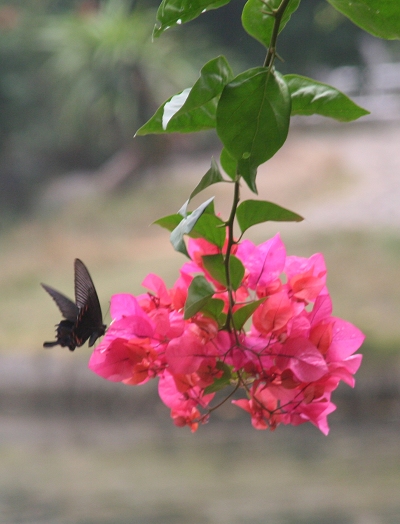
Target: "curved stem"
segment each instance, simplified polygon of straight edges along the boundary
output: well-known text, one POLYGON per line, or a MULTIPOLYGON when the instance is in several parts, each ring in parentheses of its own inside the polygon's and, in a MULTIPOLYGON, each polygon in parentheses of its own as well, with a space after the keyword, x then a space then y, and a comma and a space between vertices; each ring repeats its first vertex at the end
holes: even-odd
POLYGON ((230 268, 230 260, 232 248, 235 242, 233 230, 237 207, 240 200, 240 178, 239 175, 235 181, 233 201, 230 215, 226 224, 228 229, 228 240, 224 263, 225 267, 225 273, 227 285, 227 289, 229 300, 229 307, 225 327, 229 332, 233 327, 232 323, 233 307, 235 303, 231 281, 230 268))
MULTIPOLYGON (((225 273, 229 305, 227 316, 224 328, 225 329, 230 332, 234 331, 233 320, 233 308, 235 304, 234 296, 231 282, 230 267, 230 261, 232 248, 235 243, 233 233, 234 219, 235 219, 237 207, 240 199, 240 175, 238 172, 235 182, 233 201, 231 211, 228 221, 226 223, 228 230, 228 240, 224 263, 225 267, 225 273)), ((275 19, 270 44, 264 65, 266 67, 271 68, 273 64, 276 54, 276 44, 283 15, 291 0, 282 0, 282 1, 277 9, 272 11, 271 14, 275 19)))
POLYGON ((274 23, 273 30, 269 47, 267 55, 265 59, 264 66, 268 68, 272 67, 276 54, 276 44, 279 33, 279 30, 283 15, 291 0, 282 0, 282 1, 278 8, 271 13, 275 20, 274 23))
POLYGON ((240 381, 238 381, 233 390, 220 402, 216 405, 211 408, 209 408, 206 414, 202 416, 200 420, 206 418, 204 417, 208 417, 210 414, 221 406, 231 398, 239 388, 240 386, 240 381))

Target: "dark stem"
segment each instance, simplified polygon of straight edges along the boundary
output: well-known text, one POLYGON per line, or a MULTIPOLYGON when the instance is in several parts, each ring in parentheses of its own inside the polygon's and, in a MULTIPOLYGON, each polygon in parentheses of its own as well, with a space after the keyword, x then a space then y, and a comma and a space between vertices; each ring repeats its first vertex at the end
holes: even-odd
POLYGON ((235 304, 231 282, 230 267, 230 260, 232 248, 235 242, 233 229, 234 227, 234 221, 238 204, 240 199, 240 184, 239 182, 240 178, 239 176, 235 182, 233 201, 230 215, 226 224, 228 229, 228 240, 224 264, 225 264, 225 273, 227 285, 227 289, 229 300, 229 307, 225 327, 229 332, 233 327, 232 323, 233 307, 235 304))
POLYGON ((238 381, 233 390, 229 393, 227 397, 226 397, 220 402, 216 405, 211 408, 208 409, 207 413, 200 418, 200 421, 206 417, 208 417, 210 414, 221 406, 231 398, 239 388, 241 384, 240 381, 238 381))
POLYGON ((283 15, 291 0, 282 0, 281 4, 277 9, 273 11, 272 16, 275 18, 273 30, 270 43, 267 55, 264 64, 265 67, 270 68, 273 64, 276 54, 276 44, 279 32, 279 30, 283 15))

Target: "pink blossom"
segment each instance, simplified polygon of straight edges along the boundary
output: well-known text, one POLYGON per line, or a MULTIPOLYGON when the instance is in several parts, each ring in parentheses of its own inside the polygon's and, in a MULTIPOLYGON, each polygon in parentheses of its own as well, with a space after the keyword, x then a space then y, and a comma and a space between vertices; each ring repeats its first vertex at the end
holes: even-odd
POLYGON ((194 372, 199 368, 204 356, 205 346, 197 336, 188 330, 182 334, 182 336, 171 341, 169 343, 166 350, 166 360, 172 373, 177 374, 189 374, 194 372))
POLYGON ((329 428, 327 420, 327 416, 335 410, 336 406, 332 403, 328 401, 322 401, 314 403, 302 405, 301 410, 297 413, 291 415, 290 420, 291 425, 298 425, 309 421, 313 424, 325 435, 329 434, 329 428))
POLYGON ((134 339, 128 340, 116 337, 104 351, 97 351, 93 352, 89 365, 90 369, 105 378, 111 381, 121 381, 127 384, 138 384, 143 383, 154 377, 157 372, 157 354, 150 344, 149 339, 134 339))
POLYGON ((234 244, 232 252, 240 259, 245 269, 242 283, 229 296, 226 287, 214 281, 204 268, 202 256, 213 254, 225 254, 226 245, 222 250, 204 239, 190 239, 188 249, 191 260, 182 266, 179 277, 170 290, 158 275, 149 274, 142 283, 149 291, 136 297, 128 294, 113 295, 110 308, 112 321, 103 340, 94 350, 89 362, 90 369, 106 379, 132 385, 142 384, 153 378, 158 378, 158 392, 163 403, 170 409, 173 423, 179 427, 187 426, 193 431, 206 422, 215 407, 210 406, 216 391, 228 387, 227 400, 235 387, 236 398, 232 402, 250 414, 252 426, 258 429, 274 429, 281 424, 298 425, 310 421, 326 435, 329 431, 327 417, 335 408, 330 396, 342 381, 353 387, 355 374, 361 363, 362 356, 356 353, 365 337, 355 326, 332 315, 332 303, 326 285, 326 269, 323 257, 320 253, 307 258, 288 256, 280 236, 276 236, 258 246, 247 240, 234 244), (214 298, 222 299, 224 306, 219 318, 202 309, 189 318, 184 318, 184 309, 194 275, 201 272, 215 290, 214 298), (233 320, 241 308, 252 307, 248 329, 234 329, 233 320))
POLYGON ((154 274, 148 274, 141 284, 151 290, 158 299, 159 301, 159 305, 165 307, 170 305, 171 299, 165 284, 160 277, 154 274))
POLYGON ((276 282, 279 276, 282 272, 284 268, 286 256, 285 246, 281 240, 279 233, 274 237, 258 246, 254 245, 251 241, 245 240, 239 244, 236 255, 243 263, 247 272, 247 282, 250 289, 272 288, 272 284, 276 282))
POLYGON ((196 431, 200 420, 204 423, 208 417, 203 417, 196 406, 203 407, 207 406, 214 396, 213 394, 204 395, 202 388, 198 386, 194 386, 192 381, 193 377, 181 375, 175 375, 165 370, 160 376, 158 391, 161 399, 167 407, 171 408, 171 417, 175 425, 180 426, 189 426, 192 432, 196 431))
POLYGON ((279 423, 281 418, 279 414, 277 414, 278 404, 277 399, 273 397, 268 389, 258 386, 251 389, 251 397, 249 400, 245 399, 235 400, 231 402, 249 412, 251 416, 251 421, 254 428, 262 430, 267 429, 275 429, 279 423))
POLYGON ((328 367, 323 357, 314 344, 306 338, 299 337, 287 339, 280 347, 278 355, 276 359, 277 366, 281 369, 290 369, 300 382, 311 382, 319 379, 328 371, 328 367))
POLYGON ((272 295, 256 309, 253 315, 253 324, 260 334, 265 335, 281 330, 285 327, 293 315, 292 303, 285 293, 278 293, 272 295))
POLYGON ((315 254, 308 259, 300 257, 291 256, 287 257, 285 267, 285 272, 287 276, 289 285, 293 294, 297 299, 312 302, 320 295, 328 293, 325 287, 326 279, 326 267, 322 254, 315 254))
POLYGON ((192 432, 194 432, 198 429, 199 421, 201 417, 199 410, 196 407, 192 406, 191 407, 174 409, 171 410, 171 417, 175 425, 179 427, 189 426, 192 432))

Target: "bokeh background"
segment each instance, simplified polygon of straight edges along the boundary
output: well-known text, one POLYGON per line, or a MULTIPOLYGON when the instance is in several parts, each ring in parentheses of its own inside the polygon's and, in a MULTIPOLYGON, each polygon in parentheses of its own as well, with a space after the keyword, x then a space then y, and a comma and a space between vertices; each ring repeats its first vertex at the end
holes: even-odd
MULTIPOLYGON (((184 259, 169 246, 168 233, 151 224, 159 217, 176 212, 209 166, 211 155, 218 157, 220 147, 215 135, 132 138, 135 132, 167 97, 195 82, 201 64, 221 53, 227 56, 236 73, 263 62, 263 49, 240 29, 239 15, 244 2, 237 0, 151 42, 151 34, 157 1, 0 0, 0 523, 55 524, 265 524, 397 524, 400 520, 400 229, 400 43, 381 41, 363 33, 321 0, 303 2, 282 35, 279 51, 284 60, 279 70, 307 75, 337 86, 371 111, 371 115, 354 124, 340 124, 320 118, 295 119, 286 145, 259 172, 259 194, 306 217, 302 224, 264 224, 249 231, 251 239, 261 242, 280 231, 289 254, 325 253, 335 314, 355 323, 365 332, 364 359, 354 391, 344 385, 333 395, 339 409, 330 416, 331 433, 325 438, 315 427, 280 428, 274 433, 254 431, 246 415, 226 404, 195 434, 174 427, 153 383, 135 388, 106 382, 86 369, 91 350, 84 346, 72 354, 63 348, 42 349, 43 340, 52 340, 54 324, 60 320, 57 308, 39 285, 42 281, 73 297, 73 259, 79 257, 87 264, 95 282, 107 323, 110 295, 120 292, 142 293, 141 282, 148 272, 158 273, 171 286, 184 259)), ((226 214, 231 196, 225 187, 215 186, 200 196, 197 203, 214 194, 217 209, 226 214)))

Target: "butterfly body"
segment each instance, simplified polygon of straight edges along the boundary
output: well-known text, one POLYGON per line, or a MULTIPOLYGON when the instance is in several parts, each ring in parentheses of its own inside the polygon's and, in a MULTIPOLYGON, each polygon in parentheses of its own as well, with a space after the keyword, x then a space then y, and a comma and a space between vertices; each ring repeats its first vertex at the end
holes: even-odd
POLYGON ((75 273, 75 303, 66 296, 49 286, 42 284, 42 286, 54 300, 61 312, 64 318, 56 327, 56 340, 52 342, 45 342, 43 347, 52 347, 59 345, 63 347, 67 347, 72 351, 81 346, 89 339, 89 347, 94 344, 98 338, 104 335, 106 327, 103 323, 101 309, 98 297, 93 282, 87 269, 83 262, 76 258, 74 265, 75 273))

